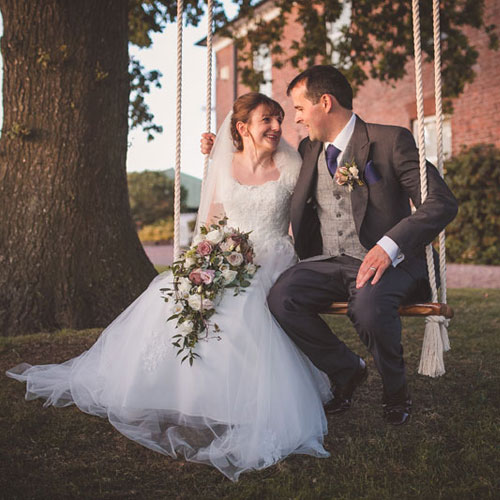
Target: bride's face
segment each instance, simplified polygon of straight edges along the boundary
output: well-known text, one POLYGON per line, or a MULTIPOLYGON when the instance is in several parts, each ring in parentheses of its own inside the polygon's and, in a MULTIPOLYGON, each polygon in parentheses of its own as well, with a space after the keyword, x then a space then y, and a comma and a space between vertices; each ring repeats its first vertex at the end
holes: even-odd
POLYGON ((261 104, 251 112, 249 121, 245 125, 240 132, 243 138, 244 146, 252 144, 256 150, 273 152, 277 149, 282 132, 281 125, 283 119, 281 115, 271 115, 267 107, 261 104))

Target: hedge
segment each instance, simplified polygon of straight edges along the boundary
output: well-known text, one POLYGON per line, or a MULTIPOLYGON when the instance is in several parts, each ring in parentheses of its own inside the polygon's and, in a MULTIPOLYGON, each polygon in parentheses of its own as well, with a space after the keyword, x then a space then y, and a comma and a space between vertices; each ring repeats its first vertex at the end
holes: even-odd
POLYGON ((500 265, 500 198, 499 194, 500 178, 500 150, 491 144, 480 144, 467 148, 463 147, 458 155, 445 162, 445 180, 459 201, 459 211, 457 217, 447 228, 447 258, 451 262, 496 265, 500 265))

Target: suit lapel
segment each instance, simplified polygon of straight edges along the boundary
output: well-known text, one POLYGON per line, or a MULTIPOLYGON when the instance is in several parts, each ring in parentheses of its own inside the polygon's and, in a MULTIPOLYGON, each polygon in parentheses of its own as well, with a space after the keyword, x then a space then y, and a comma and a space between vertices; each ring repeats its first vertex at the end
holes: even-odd
POLYGON ((317 175, 317 161, 319 154, 322 149, 322 142, 308 142, 304 155, 301 169, 291 204, 291 219, 293 234, 297 237, 299 233, 302 216, 307 202, 310 197, 317 175))
MULTIPOLYGON (((354 131, 343 157, 343 161, 350 161, 354 160, 359 170, 359 175, 360 179, 364 179, 364 170, 368 159, 370 148, 370 143, 365 122, 357 116, 354 131)), ((360 235, 360 230, 366 210, 368 201, 368 188, 365 181, 362 186, 356 185, 351 193, 351 202, 353 215, 357 233, 360 235)))

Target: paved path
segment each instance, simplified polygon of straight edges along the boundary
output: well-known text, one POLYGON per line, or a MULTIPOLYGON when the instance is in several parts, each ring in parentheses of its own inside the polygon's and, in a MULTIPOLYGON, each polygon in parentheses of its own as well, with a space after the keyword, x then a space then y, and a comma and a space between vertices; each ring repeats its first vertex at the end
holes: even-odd
MULTIPOLYGON (((500 266, 489 266, 462 264, 448 264, 447 269, 447 279, 449 288, 500 288, 500 266)), ((145 246, 145 251, 152 262, 156 265, 170 265, 173 257, 173 249, 172 245, 159 245, 157 246, 145 246)))
POLYGON ((171 265, 173 258, 173 245, 153 245, 151 246, 144 246, 145 251, 147 255, 151 261, 154 265, 171 265))

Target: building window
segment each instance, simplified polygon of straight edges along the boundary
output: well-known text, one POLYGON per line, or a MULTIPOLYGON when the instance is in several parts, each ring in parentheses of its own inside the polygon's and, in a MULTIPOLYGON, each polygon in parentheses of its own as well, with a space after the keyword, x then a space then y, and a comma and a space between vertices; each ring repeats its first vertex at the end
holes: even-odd
MULTIPOLYGON (((339 18, 334 22, 326 22, 326 30, 328 39, 331 41, 333 47, 335 47, 343 36, 342 29, 343 28, 351 25, 351 16, 352 8, 350 0, 341 1, 342 5, 342 12, 339 18)), ((334 50, 332 50, 331 57, 332 64, 336 66, 340 65, 339 54, 334 50)), ((327 52, 332 49, 328 43, 327 48, 327 52)))
MULTIPOLYGON (((437 140, 436 119, 435 115, 424 117, 424 132, 426 157, 430 162, 437 166, 437 140)), ((452 151, 452 141, 451 122, 450 117, 443 117, 443 152, 444 160, 450 158, 452 151)), ((418 121, 414 120, 412 124, 413 133, 418 146, 418 121)))
POLYGON ((260 84, 259 88, 259 92, 268 96, 268 97, 272 97, 272 60, 270 52, 266 45, 261 45, 257 51, 254 54, 253 66, 255 71, 262 71, 265 82, 260 84))
POLYGON ((222 80, 229 80, 230 73, 229 66, 226 65, 220 68, 219 78, 222 80))

